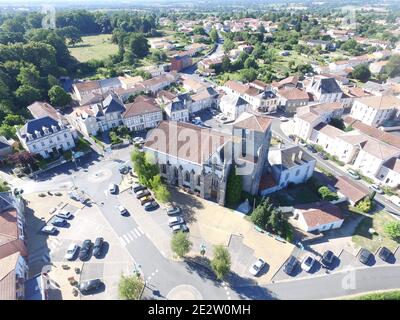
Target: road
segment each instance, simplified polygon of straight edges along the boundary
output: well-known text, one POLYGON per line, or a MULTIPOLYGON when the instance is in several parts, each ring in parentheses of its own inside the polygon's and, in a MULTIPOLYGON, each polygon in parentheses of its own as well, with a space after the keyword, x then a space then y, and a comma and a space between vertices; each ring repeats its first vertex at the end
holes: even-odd
POLYGON ((268 285, 267 288, 271 293, 273 298, 286 300, 297 299, 315 300, 316 299, 329 299, 379 290, 396 289, 400 289, 400 265, 384 265, 386 266, 366 267, 360 269, 335 273, 330 275, 326 275, 282 282, 268 285))

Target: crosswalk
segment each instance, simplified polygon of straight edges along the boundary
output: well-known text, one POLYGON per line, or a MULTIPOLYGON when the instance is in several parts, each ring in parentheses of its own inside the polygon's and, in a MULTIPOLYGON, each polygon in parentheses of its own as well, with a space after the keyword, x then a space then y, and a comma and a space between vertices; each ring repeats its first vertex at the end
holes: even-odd
POLYGON ((127 232, 119 237, 119 239, 122 245, 125 246, 136 239, 137 239, 144 235, 144 232, 139 228, 141 227, 137 227, 127 232))

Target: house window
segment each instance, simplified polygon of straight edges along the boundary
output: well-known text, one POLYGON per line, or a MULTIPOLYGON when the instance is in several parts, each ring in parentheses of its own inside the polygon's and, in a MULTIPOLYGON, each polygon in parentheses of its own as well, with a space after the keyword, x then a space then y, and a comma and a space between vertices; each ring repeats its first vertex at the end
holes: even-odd
POLYGON ((161 164, 161 172, 165 174, 166 172, 166 165, 165 164, 161 164))
POLYGON ((197 178, 197 185, 200 186, 201 184, 201 179, 199 175, 197 178))
POLYGON ((174 168, 174 177, 177 178, 178 178, 178 170, 175 166, 174 168))
POLYGON ((185 172, 185 182, 190 182, 190 176, 189 172, 185 172))
POLYGON ((64 137, 67 138, 67 134, 65 133, 64 132, 64 137))
POLYGON ((286 173, 285 180, 286 182, 289 178, 289 173, 286 173))
POLYGON ((213 178, 212 180, 212 184, 214 188, 218 188, 218 180, 213 178))
POLYGON ((298 176, 300 172, 300 169, 298 169, 295 174, 295 176, 298 176))

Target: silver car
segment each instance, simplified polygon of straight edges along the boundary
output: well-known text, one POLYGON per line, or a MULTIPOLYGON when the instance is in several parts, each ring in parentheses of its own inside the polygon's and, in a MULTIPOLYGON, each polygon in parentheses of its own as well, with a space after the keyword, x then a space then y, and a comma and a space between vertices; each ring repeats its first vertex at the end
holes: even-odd
POLYGON ((262 270, 266 263, 265 262, 263 259, 259 258, 250 268, 249 271, 253 276, 257 276, 261 270, 262 270))
POLYGON ((65 255, 65 259, 68 260, 73 260, 79 249, 79 246, 77 244, 73 243, 72 242, 69 246, 65 255))

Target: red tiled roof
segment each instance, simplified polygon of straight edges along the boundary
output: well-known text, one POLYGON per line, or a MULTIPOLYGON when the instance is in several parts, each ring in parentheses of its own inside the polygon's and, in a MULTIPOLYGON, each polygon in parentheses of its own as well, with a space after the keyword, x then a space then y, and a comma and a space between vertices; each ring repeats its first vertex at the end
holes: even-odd
POLYGON ((367 188, 361 185, 356 184, 349 178, 345 176, 338 176, 337 179, 337 183, 336 181, 335 187, 339 192, 349 199, 354 203, 356 203, 364 198, 368 195, 369 195, 369 192, 367 188))
POLYGON ((314 202, 316 203, 311 203, 300 205, 295 206, 294 208, 300 210, 308 227, 312 228, 327 224, 333 223, 344 219, 342 215, 341 210, 338 206, 334 205, 329 202, 314 202))

